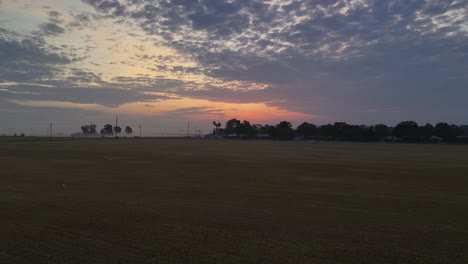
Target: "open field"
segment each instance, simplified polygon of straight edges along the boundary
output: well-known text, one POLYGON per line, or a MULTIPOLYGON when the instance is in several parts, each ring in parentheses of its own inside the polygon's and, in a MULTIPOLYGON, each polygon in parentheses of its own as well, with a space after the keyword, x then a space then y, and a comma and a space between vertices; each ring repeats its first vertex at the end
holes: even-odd
POLYGON ((468 145, 434 145, 251 141, 164 139, 128 139, 49 142, 0 143, 0 263, 386 263, 468 263, 468 145))

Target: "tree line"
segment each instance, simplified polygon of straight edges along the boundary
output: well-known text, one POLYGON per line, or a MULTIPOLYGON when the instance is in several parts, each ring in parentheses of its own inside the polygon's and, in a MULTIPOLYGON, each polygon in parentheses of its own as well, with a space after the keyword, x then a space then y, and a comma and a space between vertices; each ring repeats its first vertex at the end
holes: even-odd
MULTIPOLYGON (((90 136, 100 135, 105 136, 113 135, 117 136, 122 132, 122 128, 119 126, 113 126, 110 124, 106 124, 100 131, 98 135, 97 129, 97 127, 94 123, 90 125, 85 125, 81 126, 81 131, 83 135, 90 136)), ((127 135, 131 135, 133 133, 133 129, 129 126, 126 126, 124 130, 124 131, 127 135)))
POLYGON ((351 125, 344 122, 337 122, 318 126, 312 123, 304 122, 294 129, 289 121, 282 121, 275 125, 271 125, 251 124, 248 120, 241 121, 236 119, 232 119, 227 121, 224 128, 221 128, 221 123, 213 121, 214 128, 212 134, 214 135, 228 137, 253 138, 265 137, 282 140, 293 139, 308 139, 323 140, 346 141, 380 141, 384 140, 391 141, 418 142, 439 141, 454 142, 466 132, 461 127, 443 122, 438 123, 434 126, 428 123, 424 125, 420 126, 414 121, 407 121, 401 122, 394 127, 390 127, 384 124, 368 125, 351 125))

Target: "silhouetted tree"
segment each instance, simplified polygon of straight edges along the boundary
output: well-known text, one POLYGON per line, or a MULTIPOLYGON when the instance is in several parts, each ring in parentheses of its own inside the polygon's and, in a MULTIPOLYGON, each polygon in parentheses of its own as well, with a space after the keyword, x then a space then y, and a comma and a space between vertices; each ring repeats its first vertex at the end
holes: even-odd
POLYGON ((101 129, 100 134, 105 135, 112 135, 113 133, 113 129, 112 125, 108 124, 107 123, 104 127, 104 128, 101 129))
POLYGON ((292 125, 290 122, 286 121, 281 121, 278 125, 277 123, 277 127, 281 129, 291 129, 292 125))
POLYGON ((276 129, 274 134, 273 137, 277 139, 282 139, 282 140, 286 139, 290 139, 293 138, 293 131, 291 123, 287 121, 281 121, 280 123, 276 125, 276 129))
POLYGON ((386 137, 390 135, 390 130, 387 125, 382 124, 378 124, 374 126, 374 135, 377 139, 381 139, 386 137))
POLYGON ((87 135, 97 134, 96 129, 96 125, 94 124, 90 124, 92 125, 87 125, 81 126, 82 134, 87 135))
POLYGON ((81 126, 82 135, 83 134, 87 134, 89 131, 89 126, 87 125, 83 126, 81 126))
POLYGON ((213 126, 214 124, 215 128, 213 131, 213 134, 219 134, 220 130, 221 124, 220 122, 213 121, 213 126))
POLYGON ((356 139, 357 140, 370 141, 373 141, 377 139, 375 135, 375 127, 373 126, 372 126, 363 125, 359 126, 359 135, 361 138, 360 140, 357 136, 356 139))
POLYGON ((434 127, 431 124, 427 123, 426 123, 426 125, 420 127, 420 133, 422 137, 426 140, 428 140, 434 135, 435 135, 434 127))
POLYGON ((344 122, 338 122, 317 127, 316 125, 305 122, 301 123, 294 131, 290 122, 286 121, 282 121, 274 126, 267 124, 263 125, 257 124, 251 125, 249 121, 245 120, 242 122, 236 119, 231 119, 226 122, 226 129, 219 129, 220 123, 212 122, 215 127, 213 133, 234 134, 242 135, 246 137, 252 137, 256 134, 268 134, 274 139, 293 139, 294 135, 309 138, 315 138, 323 140, 354 141, 374 141, 381 140, 391 135, 399 138, 404 141, 411 142, 420 142, 429 141, 432 135, 436 135, 447 141, 455 141, 457 137, 464 134, 463 128, 455 125, 450 125, 446 123, 439 123, 434 127, 429 123, 423 126, 419 126, 415 121, 408 121, 400 122, 396 127, 389 127, 383 124, 371 125, 351 125, 344 122))
POLYGON ((256 133, 256 132, 252 126, 249 121, 245 120, 241 123, 240 123, 238 131, 239 133, 245 136, 250 137, 254 136, 256 133))
POLYGON ((306 138, 310 138, 317 135, 318 130, 317 132, 317 127, 316 125, 305 122, 302 123, 302 124, 297 127, 296 132, 298 135, 306 138))
POLYGON ((421 136, 419 127, 417 123, 413 121, 406 121, 399 123, 393 130, 393 135, 396 136, 400 138, 404 141, 408 141, 413 142, 419 141, 421 136))
POLYGON ((447 123, 440 122, 442 123, 435 124, 437 125, 434 128, 434 134, 439 137, 443 138, 446 141, 455 141, 456 137, 459 136, 463 135, 463 130, 459 127, 455 125, 450 125, 447 123))
POLYGON ((226 122, 225 130, 224 133, 227 134, 239 134, 239 129, 241 122, 239 120, 235 119, 231 119, 226 122))
POLYGON ((459 136, 463 136, 465 133, 464 129, 462 127, 451 124, 453 125, 451 125, 455 138, 459 136))
POLYGON ((259 124, 255 124, 251 126, 253 127, 252 128, 255 130, 255 134, 259 134, 264 133, 263 130, 263 125, 259 124))
POLYGON ((318 128, 318 134, 321 140, 329 140, 336 139, 337 133, 334 126, 330 124, 326 124, 328 125, 323 125, 318 128))
POLYGON ((371 141, 376 139, 373 126, 359 125, 352 125, 342 122, 337 122, 330 126, 326 127, 329 132, 331 132, 331 136, 329 138, 336 140, 343 141, 371 141))
POLYGON ((444 139, 448 139, 451 135, 451 128, 449 124, 441 122, 441 123, 436 124, 436 125, 434 128, 435 135, 444 139))
POLYGON ((263 134, 267 134, 273 137, 275 136, 276 132, 276 127, 268 124, 265 124, 265 125, 261 127, 260 133, 263 134))
POLYGON ((133 133, 133 129, 129 126, 126 126, 125 129, 125 133, 128 134, 132 134, 133 133))

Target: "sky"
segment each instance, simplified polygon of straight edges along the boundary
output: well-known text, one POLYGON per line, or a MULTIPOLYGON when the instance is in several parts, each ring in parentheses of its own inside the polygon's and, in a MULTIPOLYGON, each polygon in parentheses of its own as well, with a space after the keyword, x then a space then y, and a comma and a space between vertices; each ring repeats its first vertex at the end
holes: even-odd
POLYGON ((189 121, 191 133, 209 133, 213 127, 212 120, 224 123, 229 119, 249 120, 253 124, 275 124, 285 119, 296 126, 305 121, 319 125, 339 121, 354 124, 396 124, 401 121, 412 120, 422 124, 443 121, 456 124, 468 124, 468 1, 432 0, 335 0, 292 1, 206 0, 0 0, 0 134, 21 133, 45 136, 49 122, 54 124, 54 131, 65 135, 80 131, 80 125, 95 123, 100 129, 104 124, 115 122, 115 115, 119 116, 119 125, 136 127, 142 123, 144 136, 185 133, 189 121))

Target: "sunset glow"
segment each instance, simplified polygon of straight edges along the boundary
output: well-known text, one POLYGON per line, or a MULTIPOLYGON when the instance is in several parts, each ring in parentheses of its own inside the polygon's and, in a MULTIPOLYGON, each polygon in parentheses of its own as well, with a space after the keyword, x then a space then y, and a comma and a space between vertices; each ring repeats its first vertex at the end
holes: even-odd
POLYGON ((466 114, 467 76, 466 46, 468 35, 466 4, 451 0, 435 9, 430 2, 408 5, 402 13, 401 3, 391 1, 382 5, 365 1, 334 1, 318 4, 305 1, 218 1, 214 4, 202 1, 197 2, 102 0, 62 1, 38 0, 2 0, 0 4, 0 113, 35 113, 31 115, 17 114, 21 117, 1 116, 12 130, 31 121, 64 123, 76 118, 77 125, 64 128, 65 133, 75 131, 81 123, 89 122, 101 124, 109 122, 115 114, 126 116, 129 122, 136 123, 143 119, 164 123, 167 130, 179 130, 188 119, 199 123, 205 131, 210 132, 212 121, 224 121, 235 117, 252 123, 273 124, 286 119, 296 125, 304 121, 322 124, 337 121, 366 123, 379 122, 391 124, 408 119, 429 122, 444 120, 459 123, 468 122, 466 114))

